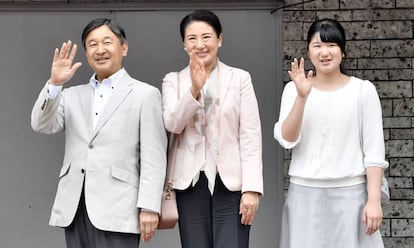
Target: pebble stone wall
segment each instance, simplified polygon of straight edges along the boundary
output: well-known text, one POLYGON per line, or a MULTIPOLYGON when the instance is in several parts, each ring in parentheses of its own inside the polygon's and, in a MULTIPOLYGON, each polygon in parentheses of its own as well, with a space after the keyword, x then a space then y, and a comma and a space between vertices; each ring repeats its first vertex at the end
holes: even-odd
MULTIPOLYGON (((285 6, 295 5, 284 9, 284 32, 283 36, 284 44, 284 74, 285 82, 289 81, 287 73, 291 60, 295 57, 306 56, 306 33, 310 24, 315 20, 327 17, 339 20, 344 26, 348 40, 346 66, 349 74, 372 81, 375 85, 380 96, 382 105, 385 142, 386 146, 386 156, 390 164, 386 174, 390 184, 391 202, 384 206, 384 221, 381 229, 386 248, 414 248, 414 242, 414 99, 413 95, 414 71, 414 0, 317 0, 313 1, 301 0, 285 0, 285 6)), ((285 169, 287 170, 290 154, 286 150, 285 155, 285 169)))

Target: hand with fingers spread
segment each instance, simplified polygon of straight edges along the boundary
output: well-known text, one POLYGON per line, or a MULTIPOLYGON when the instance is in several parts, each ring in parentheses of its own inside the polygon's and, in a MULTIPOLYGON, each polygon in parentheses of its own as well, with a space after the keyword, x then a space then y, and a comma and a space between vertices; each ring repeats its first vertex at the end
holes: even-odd
POLYGON ((208 77, 204 63, 197 56, 194 50, 190 52, 189 51, 190 62, 189 60, 190 72, 191 80, 192 84, 191 88, 191 92, 194 98, 197 98, 204 85, 205 84, 208 77))
POLYGON ((141 239, 146 242, 151 240, 155 233, 156 228, 157 230, 158 222, 159 218, 158 213, 153 212, 141 211, 140 210, 139 216, 140 228, 141 234, 141 239))
POLYGON ((311 80, 313 76, 313 72, 311 69, 308 73, 307 76, 305 75, 304 64, 304 60, 302 57, 299 62, 295 57, 294 60, 291 64, 291 69, 288 73, 291 79, 295 84, 297 91, 299 97, 306 97, 308 96, 310 92, 312 87, 311 80))
POLYGON ((52 66, 51 71, 50 83, 54 85, 62 85, 71 79, 77 70, 81 66, 81 62, 72 63, 77 51, 77 45, 74 43, 72 47, 72 43, 69 39, 68 41, 63 43, 60 49, 56 48, 54 54, 52 66))
POLYGON ((241 222, 242 224, 246 225, 250 225, 252 224, 257 211, 259 206, 259 197, 260 197, 259 193, 255 192, 244 192, 242 195, 240 203, 240 214, 242 215, 241 222))

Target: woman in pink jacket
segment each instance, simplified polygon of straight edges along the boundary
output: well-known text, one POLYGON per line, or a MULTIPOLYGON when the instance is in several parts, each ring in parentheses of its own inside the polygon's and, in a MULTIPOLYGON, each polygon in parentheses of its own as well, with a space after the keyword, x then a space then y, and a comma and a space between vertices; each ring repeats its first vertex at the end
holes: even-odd
POLYGON ((213 248, 238 248, 249 247, 249 231, 259 205, 259 199, 263 192, 261 126, 257 101, 249 73, 243 70, 228 66, 218 60, 217 54, 222 42, 222 29, 218 17, 210 11, 200 10, 185 16, 180 25, 180 29, 185 51, 189 57, 189 65, 179 72, 168 73, 164 79, 162 89, 164 123, 168 131, 176 135, 175 165, 173 172, 173 186, 176 190, 179 215, 179 225, 182 247, 213 248))

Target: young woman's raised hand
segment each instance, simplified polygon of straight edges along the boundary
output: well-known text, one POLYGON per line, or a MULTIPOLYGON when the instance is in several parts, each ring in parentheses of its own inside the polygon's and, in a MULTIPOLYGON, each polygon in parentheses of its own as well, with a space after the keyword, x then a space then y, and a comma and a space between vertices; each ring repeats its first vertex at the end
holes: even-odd
POLYGON ((304 60, 302 57, 299 62, 295 57, 294 60, 291 64, 291 69, 288 73, 291 79, 295 84, 297 91, 299 97, 306 97, 308 96, 310 92, 312 87, 311 80, 313 76, 313 72, 311 69, 308 73, 307 76, 305 75, 304 64, 304 60))

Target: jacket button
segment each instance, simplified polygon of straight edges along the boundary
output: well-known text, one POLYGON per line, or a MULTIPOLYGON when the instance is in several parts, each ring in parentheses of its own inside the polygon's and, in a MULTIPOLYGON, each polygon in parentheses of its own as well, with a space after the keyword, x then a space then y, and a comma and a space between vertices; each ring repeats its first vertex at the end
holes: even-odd
POLYGON ((93 149, 94 148, 93 144, 89 144, 88 147, 89 149, 93 149))

